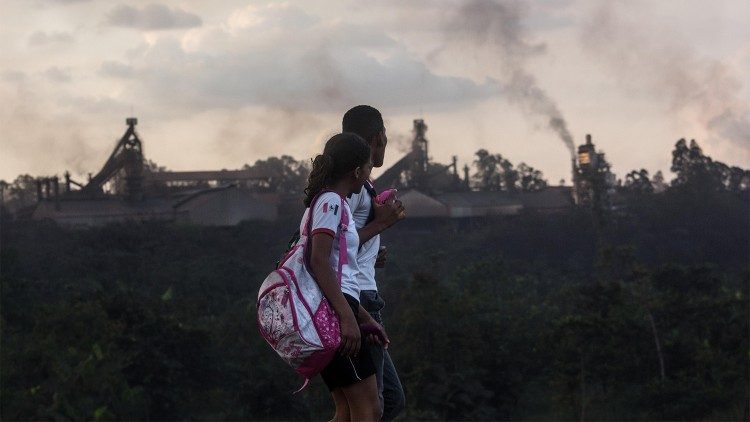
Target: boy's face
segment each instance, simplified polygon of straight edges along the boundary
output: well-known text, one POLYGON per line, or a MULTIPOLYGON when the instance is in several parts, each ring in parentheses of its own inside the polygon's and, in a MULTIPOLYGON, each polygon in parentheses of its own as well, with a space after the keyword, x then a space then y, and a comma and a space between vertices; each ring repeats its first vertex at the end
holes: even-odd
POLYGON ((370 143, 371 150, 372 162, 373 167, 381 167, 383 164, 386 146, 387 144, 387 139, 385 127, 383 127, 382 131, 373 138, 370 143))
POLYGON ((358 168, 355 172, 355 176, 357 183, 355 192, 358 193, 361 189, 366 180, 370 178, 371 173, 373 166, 373 162, 371 157, 363 166, 358 168))

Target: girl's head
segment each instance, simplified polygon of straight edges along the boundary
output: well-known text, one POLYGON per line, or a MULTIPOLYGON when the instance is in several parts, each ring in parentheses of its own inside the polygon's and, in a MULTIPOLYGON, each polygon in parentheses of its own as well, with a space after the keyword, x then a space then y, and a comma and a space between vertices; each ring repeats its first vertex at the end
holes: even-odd
POLYGON ((336 184, 343 183, 347 188, 348 193, 355 193, 360 191, 364 182, 369 178, 372 168, 370 147, 361 137, 353 133, 344 132, 333 136, 326 143, 323 153, 315 157, 305 192, 304 205, 309 208, 311 201, 320 191, 327 187, 332 187, 336 184))

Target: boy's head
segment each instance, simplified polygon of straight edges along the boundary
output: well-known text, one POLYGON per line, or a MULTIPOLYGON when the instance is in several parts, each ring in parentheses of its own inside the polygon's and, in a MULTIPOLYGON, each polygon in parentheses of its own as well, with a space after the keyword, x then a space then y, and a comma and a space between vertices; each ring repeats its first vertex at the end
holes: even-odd
POLYGON ((342 120, 342 132, 349 132, 358 134, 370 145, 373 164, 374 167, 381 167, 383 163, 387 140, 384 123, 380 112, 376 109, 367 105, 359 105, 352 108, 345 113, 342 120))

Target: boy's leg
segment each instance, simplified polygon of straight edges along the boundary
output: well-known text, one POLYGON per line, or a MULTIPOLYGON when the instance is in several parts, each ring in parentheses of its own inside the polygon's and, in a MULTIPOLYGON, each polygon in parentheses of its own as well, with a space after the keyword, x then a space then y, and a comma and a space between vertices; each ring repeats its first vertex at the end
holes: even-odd
POLYGON ((382 375, 382 386, 380 393, 384 403, 382 419, 385 421, 392 420, 404 410, 405 406, 405 396, 403 388, 393 363, 387 350, 384 350, 383 368, 382 375))
MULTIPOLYGON (((393 420, 405 407, 405 396, 402 385, 389 354, 383 347, 374 344, 368 346, 369 351, 376 369, 376 378, 378 390, 378 398, 383 416, 382 420, 393 420)), ((375 321, 384 326, 382 319, 381 312, 385 304, 382 298, 378 295, 377 291, 371 290, 365 290, 360 293, 360 302, 363 308, 369 312, 375 321)))
MULTIPOLYGON (((383 380, 384 360, 384 348, 375 344, 368 344, 368 349, 376 370, 376 378, 379 402, 381 412, 384 411, 383 380)), ((360 304, 373 318, 377 322, 382 325, 382 320, 380 312, 384 306, 384 302, 375 290, 364 290, 360 292, 360 304)))

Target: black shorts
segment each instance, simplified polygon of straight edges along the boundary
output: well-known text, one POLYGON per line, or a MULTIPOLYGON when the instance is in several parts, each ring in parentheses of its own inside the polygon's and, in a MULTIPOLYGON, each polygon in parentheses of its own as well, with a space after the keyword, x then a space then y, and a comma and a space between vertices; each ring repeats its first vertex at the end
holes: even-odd
MULTIPOLYGON (((366 346, 365 339, 362 335, 360 351, 356 357, 345 357, 337 352, 329 365, 325 367, 321 373, 323 380, 331 392, 337 388, 349 386, 361 380, 368 378, 376 372, 374 364, 366 346)), ((354 312, 355 317, 357 317, 359 308, 359 302, 351 296, 344 294, 345 298, 354 312)))

